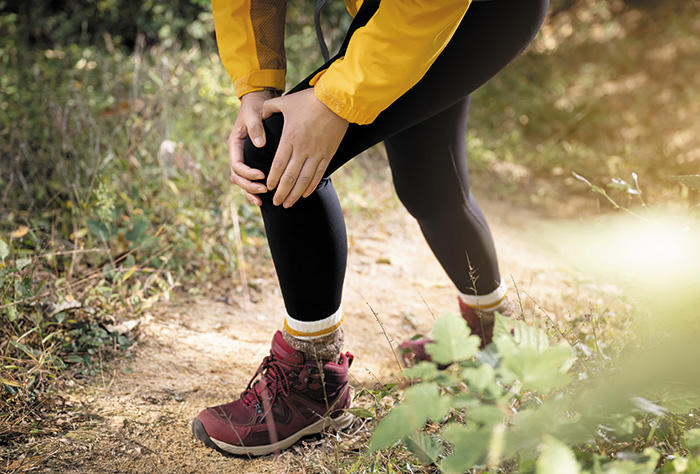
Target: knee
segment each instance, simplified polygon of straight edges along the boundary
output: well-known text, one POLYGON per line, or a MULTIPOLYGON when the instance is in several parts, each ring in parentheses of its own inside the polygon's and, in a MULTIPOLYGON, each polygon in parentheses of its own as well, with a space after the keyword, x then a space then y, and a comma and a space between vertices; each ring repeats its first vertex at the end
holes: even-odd
POLYGON ((402 204, 411 215, 419 221, 433 220, 442 216, 449 216, 459 212, 465 203, 466 195, 461 186, 443 182, 432 182, 428 180, 417 179, 410 182, 404 181, 394 181, 396 193, 402 204))
POLYGON ((283 126, 283 118, 281 113, 277 113, 264 120, 263 124, 265 132, 266 142, 265 146, 260 148, 256 147, 252 142, 250 137, 246 137, 244 144, 244 161, 246 165, 262 171, 267 176, 270 170, 272 162, 278 146, 283 126))

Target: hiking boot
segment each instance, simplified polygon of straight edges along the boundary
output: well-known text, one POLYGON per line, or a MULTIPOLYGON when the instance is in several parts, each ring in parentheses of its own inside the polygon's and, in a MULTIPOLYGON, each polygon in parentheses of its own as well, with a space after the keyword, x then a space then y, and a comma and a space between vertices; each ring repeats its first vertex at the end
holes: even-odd
MULTIPOLYGON (((472 334, 479 336, 481 340, 480 350, 492 342, 495 317, 495 313, 482 311, 474 309, 462 302, 461 298, 458 297, 460 312, 462 317, 466 322, 472 334)), ((433 341, 428 338, 423 337, 404 341, 398 346, 404 363, 407 367, 421 361, 431 361, 432 359, 425 349, 426 344, 433 341)))
POLYGON ((487 312, 474 309, 465 304, 460 297, 458 299, 461 316, 466 322, 472 334, 479 336, 481 340, 480 348, 483 349, 484 347, 492 342, 495 317, 495 312, 487 312))
POLYGON ((286 449, 305 436, 319 433, 329 428, 342 429, 352 424, 353 416, 348 411, 351 401, 348 379, 348 370, 354 357, 349 353, 341 354, 337 362, 317 361, 294 349, 285 341, 281 332, 277 331, 273 339, 270 355, 265 357, 246 389, 236 401, 203 410, 192 422, 193 434, 206 445, 225 453, 240 455, 260 456, 286 449))

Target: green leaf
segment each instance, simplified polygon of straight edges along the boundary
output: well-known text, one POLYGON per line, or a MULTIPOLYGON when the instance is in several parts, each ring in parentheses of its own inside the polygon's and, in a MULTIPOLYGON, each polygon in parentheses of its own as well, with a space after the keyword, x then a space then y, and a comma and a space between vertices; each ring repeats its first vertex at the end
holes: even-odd
POLYGON ((135 244, 141 244, 146 236, 146 231, 149 225, 149 221, 143 217, 137 216, 132 219, 132 228, 125 234, 125 238, 135 244))
POLYGON ((9 247, 7 244, 3 239, 0 239, 0 261, 4 261, 9 255, 10 249, 9 251, 9 247))
POLYGON ((10 322, 14 322, 17 318, 17 310, 15 305, 11 304, 7 306, 6 307, 6 312, 8 319, 10 322))
POLYGON ((506 415, 502 410, 495 406, 491 405, 479 405, 467 411, 465 415, 467 419, 489 427, 502 422, 506 415))
POLYGON ((495 381, 495 373, 493 367, 487 364, 483 364, 476 368, 467 368, 462 372, 462 376, 466 381, 470 389, 478 393, 482 393, 486 388, 491 386, 495 381))
POLYGON ((448 474, 461 474, 478 463, 483 463, 487 456, 489 447, 490 433, 488 429, 472 430, 458 423, 451 423, 446 425, 442 432, 443 436, 446 440, 454 445, 454 449, 452 454, 441 462, 440 467, 442 471, 448 474))
POLYGON ((536 474, 578 474, 582 471, 572 451, 564 444, 558 440, 550 436, 546 436, 544 440, 544 445, 541 454, 536 463, 536 474))
POLYGON ((572 348, 564 341, 551 347, 544 331, 529 326, 523 322, 496 316, 494 335, 495 344, 503 358, 499 373, 505 383, 510 383, 511 379, 519 379, 526 390, 532 390, 544 393, 567 384, 570 379, 567 372, 575 360, 575 354, 572 348))
POLYGON ((369 410, 365 408, 361 407, 353 407, 346 410, 351 414, 360 418, 373 418, 374 414, 369 410))
POLYGON ((422 464, 426 465, 430 465, 435 463, 444 450, 444 447, 441 442, 436 436, 423 434, 424 433, 420 433, 415 433, 404 440, 408 449, 417 457, 422 464))
POLYGON ((18 270, 22 270, 30 264, 31 264, 32 259, 28 257, 23 257, 25 258, 20 258, 15 261, 15 265, 18 270))
POLYGON ((35 350, 34 350, 23 344, 15 341, 9 341, 12 345, 21 350, 28 356, 33 360, 37 360, 38 356, 38 355, 35 350))
POLYGON ((463 318, 451 313, 445 313, 438 318, 435 322, 432 333, 432 338, 434 342, 426 344, 426 351, 432 358, 436 362, 440 364, 448 364, 472 358, 478 351, 480 340, 477 336, 470 335, 470 331, 463 318))
POLYGON ((109 237, 109 230, 105 224, 99 221, 88 221, 87 225, 90 231, 94 236, 103 241, 107 241, 109 237))
POLYGON ((385 448, 419 430, 428 419, 437 420, 441 419, 449 410, 449 399, 440 396, 437 383, 422 383, 411 387, 405 391, 405 400, 400 404, 394 407, 391 411, 378 425, 375 429, 369 446, 370 452, 385 448))
POLYGON ((550 344, 545 332, 534 327, 529 326, 524 322, 496 315, 494 331, 494 340, 498 349, 500 354, 505 357, 507 355, 518 349, 532 349, 538 352, 543 352, 550 344))
POLYGON ((521 382, 524 389, 545 393, 564 386, 569 383, 570 377, 567 373, 575 356, 572 349, 565 342, 548 348, 544 352, 540 353, 530 348, 519 350, 504 358, 502 366, 516 376, 521 382))
POLYGON ((690 430, 685 433, 685 439, 686 445, 689 450, 693 452, 700 452, 700 428, 695 428, 690 430))
POLYGON ((432 380, 440 375, 440 371, 439 371, 434 363, 425 361, 421 361, 414 366, 407 368, 403 370, 402 375, 410 379, 420 379, 428 381, 432 380))
POLYGON ((71 354, 66 357, 67 360, 74 363, 85 363, 85 360, 81 357, 77 355, 71 354))

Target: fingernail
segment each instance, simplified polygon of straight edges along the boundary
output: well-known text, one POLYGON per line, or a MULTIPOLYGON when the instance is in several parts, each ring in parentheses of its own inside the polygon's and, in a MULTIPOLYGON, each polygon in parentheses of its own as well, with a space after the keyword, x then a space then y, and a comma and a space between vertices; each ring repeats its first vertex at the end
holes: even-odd
POLYGON ((256 137, 252 139, 253 143, 258 147, 259 147, 263 146, 264 142, 262 138, 263 137, 256 137))

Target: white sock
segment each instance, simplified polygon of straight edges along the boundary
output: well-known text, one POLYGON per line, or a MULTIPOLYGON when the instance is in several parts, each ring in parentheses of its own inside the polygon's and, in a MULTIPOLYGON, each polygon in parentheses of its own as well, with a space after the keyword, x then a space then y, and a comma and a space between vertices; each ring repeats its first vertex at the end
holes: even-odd
POLYGON ((332 333, 341 326, 343 319, 341 305, 338 310, 329 316, 321 320, 309 322, 295 319, 286 313, 283 325, 286 332, 297 339, 304 340, 311 340, 321 338, 332 333))
POLYGON ((460 300, 466 305, 473 309, 488 312, 493 312, 498 311, 505 306, 506 298, 506 292, 507 288, 504 281, 502 281, 494 291, 484 295, 473 295, 465 294, 460 292, 459 295, 460 300))

